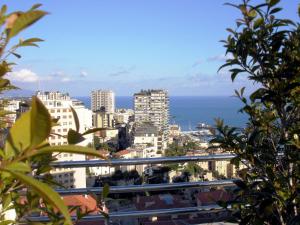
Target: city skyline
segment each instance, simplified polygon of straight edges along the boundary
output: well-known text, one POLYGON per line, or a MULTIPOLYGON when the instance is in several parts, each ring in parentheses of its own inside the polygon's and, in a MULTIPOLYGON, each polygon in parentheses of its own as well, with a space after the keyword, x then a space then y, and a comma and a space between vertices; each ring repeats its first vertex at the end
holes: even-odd
MULTIPOLYGON (((61 3, 57 1, 42 1, 43 8, 50 13, 43 21, 24 33, 21 37, 35 36, 45 39, 40 48, 32 49, 25 49, 18 52, 26 58, 17 61, 18 65, 10 75, 10 77, 16 85, 23 89, 35 90, 57 90, 69 93, 74 96, 88 96, 92 89, 113 89, 117 96, 129 96, 141 89, 156 88, 168 89, 170 95, 228 96, 233 94, 235 89, 246 86, 246 90, 253 90, 252 83, 243 78, 239 78, 233 85, 229 76, 224 70, 217 74, 217 69, 225 61, 224 49, 219 40, 227 38, 226 28, 234 26, 238 13, 235 9, 223 5, 224 1, 217 1, 206 3, 191 0, 186 2, 176 1, 171 3, 158 1, 144 2, 132 1, 124 3, 89 1, 89 4, 80 1, 68 6, 68 11, 64 10, 67 3, 61 3)), ((297 16, 296 7, 298 3, 293 1, 279 3, 284 9, 280 15, 295 20, 297 16)), ((8 6, 9 12, 18 9, 26 10, 36 2, 32 1, 21 2, 15 1, 4 1, 8 6)))

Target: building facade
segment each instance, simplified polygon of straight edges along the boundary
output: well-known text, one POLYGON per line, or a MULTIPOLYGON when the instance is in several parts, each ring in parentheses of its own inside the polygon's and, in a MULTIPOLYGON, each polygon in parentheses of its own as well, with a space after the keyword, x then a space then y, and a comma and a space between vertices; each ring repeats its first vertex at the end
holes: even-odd
POLYGON ((114 113, 115 111, 115 94, 113 91, 109 90, 95 90, 91 92, 91 108, 93 112, 104 109, 106 113, 114 113))
MULTIPOLYGON (((81 101, 71 99, 69 95, 58 92, 42 92, 38 91, 36 95, 41 100, 48 110, 52 118, 57 118, 59 125, 52 128, 51 134, 49 141, 50 145, 64 145, 68 144, 66 136, 70 128, 71 129, 75 130, 76 126, 71 108, 72 106, 75 111, 79 120, 79 132, 83 132, 91 128, 92 128, 92 111, 84 107, 81 101)), ((82 188, 86 187, 86 173, 85 168, 57 168, 51 171, 51 172, 56 181, 62 184, 66 187, 71 188, 82 188)), ((58 161, 70 161, 85 160, 85 155, 76 154, 68 153, 62 153, 57 155, 58 161)), ((93 135, 91 134, 85 136, 85 140, 77 144, 84 147, 93 142, 93 135)))
POLYGON ((157 127, 159 134, 158 145, 159 149, 163 149, 167 146, 169 131, 169 100, 168 93, 164 90, 142 90, 138 93, 134 94, 134 118, 136 123, 150 123, 157 127))

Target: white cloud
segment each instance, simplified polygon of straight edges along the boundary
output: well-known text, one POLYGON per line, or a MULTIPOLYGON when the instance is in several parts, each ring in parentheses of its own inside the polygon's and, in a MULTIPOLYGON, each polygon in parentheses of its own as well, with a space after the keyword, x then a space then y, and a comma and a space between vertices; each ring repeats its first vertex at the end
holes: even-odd
POLYGON ((28 83, 37 82, 39 79, 38 75, 32 71, 28 69, 20 69, 22 70, 12 72, 8 74, 8 78, 12 80, 13 81, 24 82, 28 83))
POLYGON ((68 77, 63 77, 61 80, 61 82, 68 82, 72 80, 68 77))
POLYGON ((229 54, 225 55, 224 54, 220 54, 220 55, 213 56, 208 58, 207 61, 218 61, 223 62, 227 60, 227 59, 231 59, 232 58, 229 54))
POLYGON ((89 74, 85 71, 83 69, 80 73, 80 77, 87 77, 88 75, 89 74))

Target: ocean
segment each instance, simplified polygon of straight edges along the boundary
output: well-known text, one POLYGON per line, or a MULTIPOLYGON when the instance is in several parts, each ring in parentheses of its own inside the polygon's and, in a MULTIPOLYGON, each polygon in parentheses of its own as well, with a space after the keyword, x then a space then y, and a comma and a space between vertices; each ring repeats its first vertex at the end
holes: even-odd
MULTIPOLYGON (((174 123, 179 124, 183 131, 194 130, 198 123, 205 123, 211 125, 215 125, 214 118, 220 118, 224 119, 225 124, 232 126, 244 128, 247 121, 247 115, 238 112, 242 105, 238 98, 232 97, 215 97, 211 96, 207 97, 201 96, 170 96, 170 124, 174 123)), ((133 96, 116 96, 116 108, 129 108, 133 109, 133 96)), ((90 108, 90 97, 75 97, 84 103, 87 108, 90 108)))

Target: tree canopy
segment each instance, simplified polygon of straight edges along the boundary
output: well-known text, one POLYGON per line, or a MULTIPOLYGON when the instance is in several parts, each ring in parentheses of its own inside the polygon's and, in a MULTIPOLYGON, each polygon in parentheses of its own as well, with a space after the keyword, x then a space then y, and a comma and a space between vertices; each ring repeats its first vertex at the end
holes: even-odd
POLYGON ((245 132, 240 132, 235 128, 224 125, 223 120, 217 120, 218 135, 212 142, 219 143, 222 148, 237 155, 232 161, 237 167, 242 162, 247 166, 239 171, 241 180, 236 183, 238 187, 236 200, 231 203, 233 213, 241 224, 299 224, 300 202, 299 188, 300 170, 300 143, 299 139, 300 127, 300 27, 298 22, 280 18, 276 15, 283 9, 278 6, 279 0, 270 0, 253 6, 249 0, 243 0, 241 4, 227 4, 239 10, 242 18, 236 19, 236 27, 227 29, 229 35, 226 40, 222 41, 229 57, 224 65, 219 69, 228 68, 233 82, 239 76, 247 76, 250 81, 258 84, 259 88, 248 97, 244 96, 245 87, 235 91, 236 95, 244 105, 240 111, 247 114, 249 118, 245 132))

